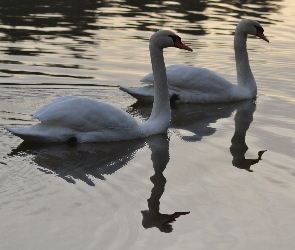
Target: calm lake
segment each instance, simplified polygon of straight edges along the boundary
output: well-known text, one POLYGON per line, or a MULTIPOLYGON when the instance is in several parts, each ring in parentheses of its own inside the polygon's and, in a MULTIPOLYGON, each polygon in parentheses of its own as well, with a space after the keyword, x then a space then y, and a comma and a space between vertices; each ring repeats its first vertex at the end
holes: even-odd
POLYGON ((291 0, 242 0, 238 1, 208 0, 138 1, 134 0, 34 1, 1 1, 0 8, 0 194, 0 249, 11 250, 42 250, 143 249, 295 249, 295 111, 295 41, 294 30, 295 2, 291 0), (149 37, 158 29, 174 30, 194 52, 190 52, 169 48, 164 51, 166 65, 181 64, 207 67, 236 84, 236 74, 233 44, 235 25, 243 18, 255 19, 260 22, 270 43, 250 36, 247 42, 251 68, 258 86, 258 99, 233 103, 211 104, 172 104, 172 119, 168 133, 135 140, 107 143, 90 143, 73 146, 58 144, 41 145, 24 142, 3 128, 33 125, 38 122, 30 118, 37 109, 62 95, 82 96, 104 101, 127 111, 139 120, 147 120, 151 111, 151 105, 139 103, 133 98, 118 89, 118 85, 140 87, 140 79, 151 71, 148 43, 149 37))

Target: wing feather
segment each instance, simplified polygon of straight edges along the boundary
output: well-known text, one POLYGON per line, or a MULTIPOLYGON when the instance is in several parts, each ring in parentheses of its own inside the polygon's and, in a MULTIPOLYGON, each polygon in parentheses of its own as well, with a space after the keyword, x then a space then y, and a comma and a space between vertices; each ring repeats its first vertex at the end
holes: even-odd
POLYGON ((64 97, 60 97, 56 99, 47 105, 43 107, 34 114, 33 118, 39 119, 42 123, 55 123, 65 127, 71 128, 80 131, 91 131, 108 129, 115 128, 129 128, 137 125, 136 120, 132 116, 125 112, 109 104, 95 100, 86 98, 78 97, 73 97, 68 96, 64 97))

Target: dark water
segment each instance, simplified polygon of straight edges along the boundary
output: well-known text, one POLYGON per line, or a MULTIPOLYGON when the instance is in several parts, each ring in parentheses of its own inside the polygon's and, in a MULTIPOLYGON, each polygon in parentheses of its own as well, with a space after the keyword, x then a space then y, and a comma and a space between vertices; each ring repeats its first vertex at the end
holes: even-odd
POLYGON ((292 249, 295 243, 294 236, 295 181, 294 134, 295 115, 293 111, 295 100, 294 19, 295 5, 292 0, 246 1, 73 1, 1 1, 0 8, 0 137, 0 249, 249 249, 292 249), (254 18, 262 24, 270 43, 252 37, 248 38, 248 49, 252 71, 258 84, 258 99, 250 101, 209 105, 179 104, 172 106, 172 121, 167 135, 158 135, 145 139, 111 143, 100 143, 71 146, 58 144, 40 145, 27 143, 5 131, 4 127, 31 125, 35 123, 30 117, 41 106, 62 95, 85 96, 110 103, 127 111, 139 119, 147 119, 151 106, 139 103, 118 89, 117 85, 138 86, 141 78, 151 71, 147 39, 158 29, 172 29, 182 37, 183 41, 194 49, 193 54, 169 48, 164 53, 166 64, 182 63, 210 68, 232 81, 236 82, 233 48, 234 27, 241 18, 254 18))

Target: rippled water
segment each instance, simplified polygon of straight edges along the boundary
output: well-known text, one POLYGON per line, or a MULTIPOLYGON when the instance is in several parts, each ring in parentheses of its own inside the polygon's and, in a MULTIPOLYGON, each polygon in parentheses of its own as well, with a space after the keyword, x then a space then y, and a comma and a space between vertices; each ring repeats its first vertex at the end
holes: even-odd
POLYGON ((205 1, 136 1, 132 0, 110 1, 1 1, 0 8, 0 117, 1 121, 0 168, 0 249, 249 249, 293 249, 295 242, 294 236, 295 183, 294 132, 295 116, 294 111, 295 93, 294 24, 295 4, 292 0, 228 1, 223 0, 205 1), (86 96, 107 102, 125 110, 139 119, 145 119, 150 115, 151 106, 135 103, 134 99, 117 89, 117 85, 138 86, 141 78, 151 70, 147 40, 155 30, 166 28, 176 31, 188 45, 194 49, 193 53, 172 49, 165 50, 165 64, 182 63, 207 67, 235 82, 235 66, 233 50, 233 35, 236 23, 242 18, 254 18, 263 25, 270 44, 249 36, 248 46, 251 68, 258 84, 258 99, 254 101, 208 105, 178 104, 172 106, 172 121, 167 135, 152 136, 146 139, 112 143, 85 144, 72 147, 60 144, 48 145, 28 144, 7 132, 4 127, 21 126, 35 124, 29 117, 41 106, 62 95, 86 96))

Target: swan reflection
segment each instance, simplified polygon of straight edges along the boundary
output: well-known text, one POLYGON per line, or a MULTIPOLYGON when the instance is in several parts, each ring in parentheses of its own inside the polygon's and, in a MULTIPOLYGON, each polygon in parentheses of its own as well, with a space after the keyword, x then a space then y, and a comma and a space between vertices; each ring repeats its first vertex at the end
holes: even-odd
POLYGON ((150 197, 147 201, 148 205, 148 209, 141 212, 143 216, 142 224, 144 228, 148 228, 157 227, 160 231, 168 233, 173 230, 171 223, 177 218, 182 215, 188 214, 190 212, 176 212, 172 214, 168 214, 160 213, 160 199, 165 189, 166 179, 163 173, 169 161, 169 140, 167 134, 161 134, 142 139, 114 142, 96 143, 90 143, 76 144, 74 141, 69 144, 61 144, 54 143, 40 144, 23 142, 7 156, 21 156, 26 157, 31 154, 33 160, 38 166, 39 170, 47 174, 54 174, 70 183, 76 183, 77 180, 81 180, 91 186, 95 186, 93 178, 105 180, 105 175, 109 175, 114 173, 128 163, 136 154, 138 150, 148 145, 151 151, 151 158, 155 174, 150 179, 153 184, 150 197))
POLYGON ((17 155, 33 155, 33 161, 39 166, 39 170, 49 174, 54 174, 71 183, 76 183, 76 180, 81 180, 89 185, 93 186, 95 185, 91 177, 104 180, 106 175, 112 174, 127 164, 135 156, 136 152, 146 144, 145 139, 139 139, 135 140, 132 140, 116 142, 92 143, 74 144, 54 143, 40 144, 25 142, 22 143, 10 153, 10 156, 17 155))
MULTIPOLYGON (((210 125, 216 123, 220 119, 226 118, 230 117, 233 113, 243 102, 230 102, 228 103, 217 103, 207 104, 189 103, 191 104, 183 103, 171 103, 171 118, 170 129, 184 140, 192 142, 199 141, 205 136, 209 136, 213 135, 217 130, 210 125), (187 131, 191 133, 191 135, 186 135, 188 134, 181 131, 187 131)), ((135 116, 139 116, 143 119, 147 119, 151 111, 151 105, 147 103, 140 102, 136 102, 128 108, 128 112, 135 116)))
POLYGON ((163 194, 165 189, 166 179, 163 173, 169 161, 169 142, 168 138, 166 134, 149 137, 148 144, 152 152, 151 157, 153 164, 154 174, 150 179, 154 186, 151 191, 151 195, 148 200, 148 209, 141 212, 143 217, 142 224, 145 229, 155 227, 161 231, 166 233, 170 233, 173 229, 171 223, 175 221, 178 217, 191 213, 187 211, 183 212, 175 212, 172 214, 165 214, 160 212, 160 199, 163 194))
POLYGON ((262 158, 263 153, 268 150, 263 150, 258 152, 258 157, 254 159, 245 159, 245 155, 248 149, 246 142, 246 133, 250 126, 253 120, 253 115, 257 106, 253 100, 247 100, 242 103, 238 108, 234 119, 235 121, 235 131, 231 141, 232 144, 230 148, 230 151, 233 157, 232 164, 236 167, 240 169, 244 169, 250 172, 254 172, 249 168, 253 165, 259 162, 262 158))
MULTIPOLYGON (((253 114, 256 108, 255 100, 251 99, 237 102, 225 103, 201 104, 193 104, 171 103, 171 115, 172 119, 170 125, 170 129, 184 141, 194 142, 199 141, 205 136, 212 136, 216 131, 216 129, 211 127, 211 124, 216 123, 219 119, 228 118, 236 111, 235 120, 235 131, 231 141, 230 151, 233 157, 232 164, 238 168, 247 170, 251 172, 250 167, 260 161, 265 150, 259 151, 258 153, 258 157, 254 159, 246 159, 245 154, 248 149, 245 141, 246 133, 253 119, 253 114), (188 131, 192 135, 187 135, 188 131)), ((137 102, 130 106, 128 112, 133 115, 137 115, 144 119, 148 117, 151 109, 151 105, 141 102, 137 102)))

